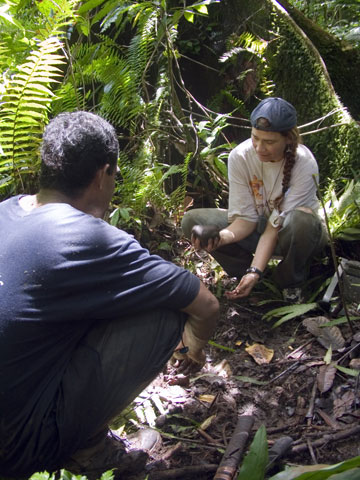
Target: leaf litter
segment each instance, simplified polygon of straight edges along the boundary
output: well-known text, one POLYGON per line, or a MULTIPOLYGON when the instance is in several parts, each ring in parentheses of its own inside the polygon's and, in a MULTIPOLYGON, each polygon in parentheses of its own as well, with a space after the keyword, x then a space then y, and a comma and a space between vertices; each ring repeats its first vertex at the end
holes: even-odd
MULTIPOLYGON (((178 375, 168 367, 135 401, 137 411, 150 403, 154 411, 155 427, 161 432, 163 441, 160 449, 152 454, 147 475, 135 480, 157 480, 171 478, 206 480, 213 479, 240 416, 251 415, 255 420, 249 440, 248 449, 256 433, 262 425, 266 430, 268 448, 284 436, 293 440, 292 447, 286 454, 282 463, 276 463, 271 473, 275 475, 287 465, 335 464, 360 455, 360 402, 359 398, 360 322, 354 322, 355 333, 350 331, 346 323, 333 327, 322 326, 330 320, 320 312, 319 317, 305 313, 301 318, 293 318, 275 328, 262 317, 275 305, 264 305, 255 297, 231 303, 223 294, 219 298, 221 309, 221 317, 214 336, 206 347, 207 365, 191 378, 178 375)), ((214 285, 214 277, 204 262, 196 266, 202 273, 202 280, 214 291, 219 292, 219 285, 214 285)), ((237 283, 225 276, 220 278, 222 289, 232 289, 237 283)), ((147 426, 133 411, 132 424, 139 428, 147 426)))

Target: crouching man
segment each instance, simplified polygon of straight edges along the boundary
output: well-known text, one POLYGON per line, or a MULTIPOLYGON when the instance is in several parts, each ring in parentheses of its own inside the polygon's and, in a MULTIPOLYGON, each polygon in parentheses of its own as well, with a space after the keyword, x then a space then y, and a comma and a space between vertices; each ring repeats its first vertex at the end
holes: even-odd
POLYGON ((51 121, 45 131, 42 144, 40 189, 37 195, 19 195, 0 203, 0 473, 4 477, 26 477, 37 471, 69 468, 74 474, 83 473, 92 478, 113 467, 119 475, 142 469, 148 456, 140 450, 128 452, 121 440, 109 431, 108 424, 153 380, 180 345, 185 344, 190 349, 176 361, 186 371, 200 369, 204 361, 203 349, 214 330, 219 311, 218 301, 193 274, 144 250, 133 237, 101 220, 113 194, 117 170, 118 142, 113 127, 99 116, 85 112, 59 114, 51 121))

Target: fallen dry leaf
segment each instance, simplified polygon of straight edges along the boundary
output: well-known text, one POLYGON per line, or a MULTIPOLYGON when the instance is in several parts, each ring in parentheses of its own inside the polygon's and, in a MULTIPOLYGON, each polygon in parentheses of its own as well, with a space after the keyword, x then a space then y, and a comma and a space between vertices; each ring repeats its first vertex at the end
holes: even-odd
POLYGON ((351 411, 351 408, 355 400, 355 395, 353 391, 348 391, 340 398, 335 399, 333 403, 333 417, 338 418, 351 411))
POLYGON ((219 376, 227 378, 231 376, 232 376, 232 371, 230 366, 227 360, 225 359, 218 364, 214 367, 214 370, 219 376))
POLYGON ((317 385, 320 392, 323 393, 327 392, 332 386, 336 373, 336 369, 333 365, 329 364, 331 365, 323 365, 319 368, 319 372, 317 376, 317 385))
POLYGON ((256 363, 260 365, 270 363, 272 359, 274 354, 274 350, 270 349, 261 344, 255 343, 254 344, 245 348, 245 350, 250 354, 248 355, 252 356, 256 363))
POLYGON ((204 395, 199 395, 199 400, 200 400, 207 403, 212 403, 214 401, 215 397, 214 395, 202 394, 204 395))
POLYGON ((357 370, 360 370, 360 358, 355 358, 351 360, 349 364, 349 367, 357 370))
POLYGON ((208 417, 200 426, 201 429, 205 431, 213 422, 216 418, 216 415, 211 415, 213 416, 208 417))
POLYGON ((335 351, 342 349, 344 347, 345 341, 343 337, 339 328, 335 326, 329 327, 320 327, 329 322, 329 319, 323 316, 318 317, 311 317, 307 318, 302 322, 306 329, 315 336, 320 344, 326 348, 332 347, 332 350, 335 351))

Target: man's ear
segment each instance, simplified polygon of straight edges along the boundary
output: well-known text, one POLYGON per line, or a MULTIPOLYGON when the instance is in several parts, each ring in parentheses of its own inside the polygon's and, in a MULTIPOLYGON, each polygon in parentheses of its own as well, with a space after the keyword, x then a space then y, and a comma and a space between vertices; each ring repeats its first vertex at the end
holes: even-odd
POLYGON ((110 164, 107 163, 98 170, 95 177, 96 185, 101 189, 103 188, 103 184, 106 178, 107 177, 104 177, 109 175, 109 169, 111 169, 110 164))

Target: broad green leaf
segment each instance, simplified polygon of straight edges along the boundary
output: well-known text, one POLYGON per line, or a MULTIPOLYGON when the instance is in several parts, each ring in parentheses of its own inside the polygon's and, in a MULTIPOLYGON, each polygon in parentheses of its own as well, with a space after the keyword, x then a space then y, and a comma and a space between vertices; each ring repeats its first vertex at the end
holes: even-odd
MULTIPOLYGON (((325 480, 329 478, 332 480, 334 474, 348 471, 360 466, 360 456, 358 456, 337 464, 324 466, 317 466, 315 465, 311 466, 314 471, 305 472, 305 474, 299 471, 305 467, 297 467, 291 468, 277 474, 268 480, 325 480)), ((360 471, 359 468, 357 474, 359 475, 360 471)))
POLYGON ((119 220, 120 213, 118 208, 116 208, 110 215, 110 223, 111 225, 116 226, 119 220))
MULTIPOLYGON (((322 325, 322 327, 333 326, 337 325, 342 324, 348 323, 347 317, 344 316, 330 321, 322 325)), ((350 316, 352 317, 349 317, 351 321, 359 321, 360 319, 360 317, 356 317, 350 316)))
POLYGON ((223 175, 226 179, 228 174, 227 170, 227 167, 224 161, 220 159, 217 157, 215 157, 214 161, 215 165, 222 175, 223 175))
POLYGON ((189 22, 192 23, 194 22, 194 13, 190 11, 185 11, 184 14, 185 19, 189 22))
POLYGON ((125 208, 119 208, 119 211, 122 218, 127 222, 130 220, 130 216, 129 209, 125 208))
POLYGON ((332 346, 330 345, 327 351, 325 356, 324 357, 324 361, 326 365, 329 365, 331 363, 332 355, 332 346))
POLYGON ((289 320, 300 316, 318 307, 317 303, 310 303, 308 304, 290 305, 274 309, 266 313, 263 317, 263 319, 268 320, 272 319, 274 317, 283 317, 275 323, 271 328, 275 328, 285 322, 289 320))
POLYGON ((359 370, 351 369, 334 364, 335 367, 340 371, 346 374, 351 376, 358 377, 360 372, 359 370))
POLYGON ((82 14, 89 11, 90 10, 94 9, 103 3, 104 3, 105 0, 89 0, 89 1, 82 4, 78 10, 78 14, 82 14))
POLYGON ((238 476, 236 480, 263 480, 264 478, 267 462, 268 464, 268 454, 267 439, 266 430, 264 424, 258 430, 250 447, 249 452, 244 459, 238 476))
POLYGON ((208 14, 208 10, 206 6, 207 5, 192 5, 193 8, 198 12, 202 14, 206 15, 208 14))
POLYGON ((358 468, 350 470, 338 474, 332 475, 330 478, 330 480, 359 480, 360 478, 360 469, 358 468))

